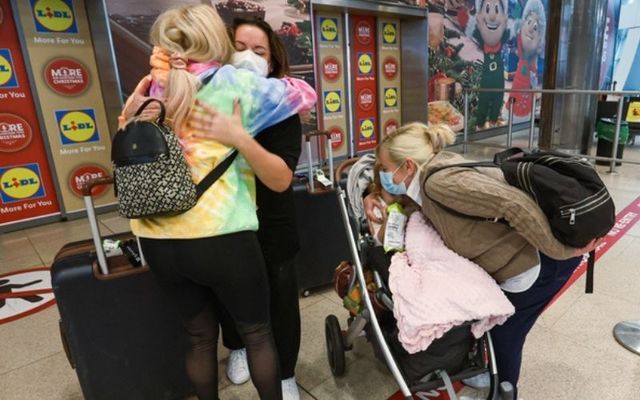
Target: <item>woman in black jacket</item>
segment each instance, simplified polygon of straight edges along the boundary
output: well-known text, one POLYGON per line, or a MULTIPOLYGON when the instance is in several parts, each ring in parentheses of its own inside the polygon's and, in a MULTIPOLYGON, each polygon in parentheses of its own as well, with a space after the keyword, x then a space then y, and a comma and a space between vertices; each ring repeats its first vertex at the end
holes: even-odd
MULTIPOLYGON (((294 262, 295 256, 300 247, 296 226, 293 192, 291 183, 301 150, 301 125, 299 116, 295 115, 258 133, 255 140, 245 133, 241 123, 241 105, 236 104, 234 115, 228 116, 206 107, 195 122, 208 132, 210 138, 235 147, 249 161, 256 176, 256 196, 259 225, 258 236, 264 257, 270 284, 272 327, 280 362, 283 394, 284 400, 300 398, 294 375, 300 344, 301 329, 299 306, 299 293, 294 262)), ((281 41, 265 21, 254 19, 243 19, 234 21, 234 44, 239 54, 249 50, 266 61, 268 77, 281 78, 289 73, 286 51, 281 41)), ((220 316, 224 345, 231 350, 226 374, 235 385, 249 381, 249 374, 244 346, 230 318, 223 311, 220 316)))

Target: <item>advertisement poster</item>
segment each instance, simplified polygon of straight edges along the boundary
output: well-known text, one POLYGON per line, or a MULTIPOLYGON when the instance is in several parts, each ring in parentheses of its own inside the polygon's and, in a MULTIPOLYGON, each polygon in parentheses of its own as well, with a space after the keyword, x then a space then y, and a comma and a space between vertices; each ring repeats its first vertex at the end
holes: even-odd
POLYGON ((613 66, 616 44, 616 36, 619 18, 620 8, 620 0, 608 0, 607 15, 602 48, 602 56, 600 73, 599 88, 602 90, 612 90, 613 82, 612 78, 613 72, 613 66))
MULTIPOLYGON (((95 55, 83 1, 63 0, 31 0, 18 2, 17 8, 34 79, 37 96, 47 136, 52 159, 54 163, 64 211, 68 214, 85 209, 81 190, 84 183, 90 179, 110 175, 111 166, 110 155, 111 139, 95 59, 95 55)), ((112 189, 109 185, 95 188, 94 193, 96 206, 116 203, 112 189)))
POLYGON ((47 216, 59 214, 58 202, 49 167, 26 69, 9 0, 0 0, 0 75, 0 226, 47 216))
MULTIPOLYGON (((306 81, 315 88, 314 76, 311 23, 309 12, 309 0, 158 0, 151 2, 133 2, 126 0, 105 0, 107 8, 116 56, 116 61, 122 86, 122 91, 126 94, 131 92, 142 77, 149 73, 149 57, 152 48, 149 42, 150 29, 157 16, 167 9, 192 4, 209 4, 214 6, 226 24, 231 26, 235 18, 260 18, 266 20, 283 42, 287 51, 291 75, 306 81)), ((317 129, 318 123, 316 109, 302 120, 303 133, 317 129)), ((302 154, 300 160, 306 160, 306 154, 302 154)), ((317 107, 321 107, 320 101, 317 107)))
POLYGON ((352 68, 354 104, 354 125, 353 130, 355 138, 356 152, 370 150, 376 147, 378 139, 378 126, 379 126, 377 105, 378 101, 377 74, 377 53, 376 18, 371 16, 355 15, 351 18, 352 56, 351 64, 352 68))
POLYGON ((401 78, 400 69, 401 65, 400 36, 400 19, 378 18, 377 40, 378 46, 378 92, 382 95, 379 95, 378 107, 380 111, 380 122, 379 126, 380 138, 399 127, 402 123, 401 118, 401 78))
MULTIPOLYGON (((283 42, 287 51, 292 76, 304 79, 314 87, 313 70, 313 59, 311 39, 311 25, 307 0, 264 0, 260 1, 240 0, 203 0, 199 1, 177 0, 160 0, 152 2, 132 2, 125 0, 106 0, 107 11, 109 15, 119 72, 123 82, 123 92, 130 93, 141 78, 149 73, 148 61, 151 50, 149 39, 150 28, 159 14, 170 8, 193 4, 209 4, 214 6, 226 24, 231 26, 235 18, 260 18, 265 20, 274 30, 283 42)), ((312 120, 305 123, 307 129, 316 127, 315 113, 312 113, 312 120)))
POLYGON ((619 21, 617 34, 613 77, 613 81, 616 82, 616 90, 623 90, 640 91, 640 75, 638 72, 640 68, 640 2, 631 0, 622 0, 619 16, 619 21))
MULTIPOLYGON (((545 46, 547 0, 433 0, 428 2, 429 12, 429 58, 430 63, 429 98, 429 123, 446 123, 457 133, 464 129, 464 102, 463 89, 479 87, 501 89, 509 88, 522 89, 541 88, 543 73, 545 46)), ((521 93, 517 94, 485 93, 472 92, 469 97, 469 117, 468 126, 470 132, 504 126, 508 120, 508 101, 514 100, 514 123, 530 121, 533 98, 531 94, 521 93)))
POLYGON ((322 103, 319 109, 319 128, 328 131, 331 135, 333 152, 334 156, 343 156, 347 154, 349 144, 347 111, 346 102, 345 77, 344 33, 343 20, 341 14, 327 13, 316 13, 315 18, 315 38, 317 45, 317 54, 319 79, 318 92, 322 94, 322 103))

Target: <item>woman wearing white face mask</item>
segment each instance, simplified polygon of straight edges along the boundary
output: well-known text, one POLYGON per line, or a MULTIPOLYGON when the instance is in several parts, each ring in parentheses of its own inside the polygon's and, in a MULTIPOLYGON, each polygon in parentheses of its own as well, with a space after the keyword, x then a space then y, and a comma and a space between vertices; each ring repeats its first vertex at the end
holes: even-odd
MULTIPOLYGON (((293 374, 300 343, 300 322, 297 287, 293 259, 299 247, 293 206, 292 177, 300 153, 301 139, 301 127, 298 115, 294 115, 258 133, 255 138, 248 134, 243 124, 240 104, 236 100, 231 117, 203 104, 190 113, 185 125, 193 133, 190 140, 216 143, 236 148, 255 174, 258 227, 257 237, 267 269, 262 268, 262 258, 252 266, 266 273, 272 298, 261 301, 261 306, 268 308, 261 313, 263 318, 271 317, 275 340, 266 340, 277 349, 278 360, 262 370, 268 372, 282 364, 281 383, 283 399, 299 399, 299 393, 293 374)), ((227 74, 238 73, 247 79, 247 73, 239 69, 249 69, 256 74, 285 81, 292 100, 304 99, 302 106, 295 108, 300 112, 308 112, 315 101, 315 93, 310 97, 310 86, 298 80, 284 77, 288 70, 286 51, 271 29, 263 21, 243 21, 237 25, 235 46, 239 53, 223 61, 238 65, 234 68, 221 67, 227 74)), ((231 359, 238 368, 227 372, 234 384, 249 380, 249 369, 243 341, 238 334, 234 319, 227 311, 236 311, 237 306, 215 295, 213 315, 216 322, 215 337, 217 341, 217 321, 222 325, 226 345, 234 350, 231 359)), ((143 79, 125 105, 121 122, 131 116, 146 97, 151 81, 157 86, 166 87, 171 70, 175 68, 171 56, 157 47, 151 57, 152 75, 143 79)), ((242 299, 255 297, 256 288, 247 287, 246 293, 231 282, 222 284, 242 299)), ((214 345, 206 348, 207 357, 202 351, 201 363, 217 365, 214 345)), ((256 363, 263 360, 272 361, 260 356, 251 356, 251 375, 256 386, 263 384, 262 380, 256 381, 256 363)), ((212 374, 205 374, 202 368, 193 368, 194 373, 207 376, 206 387, 215 386, 216 382, 209 382, 212 374)), ((245 96, 244 107, 255 109, 261 99, 249 99, 245 96)), ((260 289, 269 292, 268 284, 255 280, 260 289)), ((253 351, 257 344, 248 341, 247 352, 253 351)), ((212 80, 222 80, 219 72, 214 72, 212 80)), ((248 338, 243 325, 239 325, 243 338, 248 338)), ((153 119, 154 111, 145 114, 145 118, 153 119)), ((192 61, 185 56, 185 63, 193 68, 192 61)), ((210 267, 215 267, 217 260, 211 257, 210 267)), ((275 79, 257 79, 257 81, 275 81, 275 79)), ((234 92, 235 88, 229 88, 227 92, 234 92)), ((269 126, 267 119, 262 126, 269 126)), ((199 10, 205 6, 193 6, 199 10)), ((200 79, 207 78, 201 73, 200 79)), ((223 97, 229 93, 219 93, 223 97)))
MULTIPOLYGON (((570 248, 557 241, 552 233, 547 219, 535 202, 524 192, 508 184, 499 168, 448 168, 435 174, 437 167, 467 162, 462 156, 442 149, 455 141, 455 134, 446 126, 427 126, 420 123, 410 123, 387 135, 377 147, 376 156, 381 168, 379 175, 383 189, 395 195, 405 195, 418 205, 450 249, 481 266, 495 279, 517 311, 505 323, 492 329, 492 336, 501 380, 510 382, 517 388, 525 338, 543 309, 567 281, 581 260, 581 255, 594 249, 598 243, 597 239, 581 249, 570 248), (507 222, 494 222, 493 217, 507 222)), ((365 198, 365 211, 369 219, 376 219, 373 209, 377 207, 371 194, 365 198)))
MULTIPOLYGON (((270 285, 272 328, 280 360, 283 400, 299 400, 299 392, 295 379, 295 367, 299 351, 301 330, 300 326, 299 295, 294 260, 295 255, 299 249, 299 240, 297 234, 293 194, 291 183, 301 150, 301 125, 299 116, 293 116, 259 133, 255 139, 246 134, 239 118, 240 105, 236 105, 236 111, 231 117, 207 108, 208 113, 196 122, 208 127, 208 137, 230 145, 238 149, 250 163, 256 175, 256 199, 259 224, 258 237, 264 256, 270 285)), ((236 20, 234 24, 234 44, 237 51, 230 61, 234 66, 251 70, 261 75, 280 79, 289 73, 286 51, 280 40, 268 24, 261 20, 236 20)), ((226 374, 233 383, 240 384, 250 380, 244 346, 229 315, 221 311, 221 322, 224 345, 231 350, 226 374)))

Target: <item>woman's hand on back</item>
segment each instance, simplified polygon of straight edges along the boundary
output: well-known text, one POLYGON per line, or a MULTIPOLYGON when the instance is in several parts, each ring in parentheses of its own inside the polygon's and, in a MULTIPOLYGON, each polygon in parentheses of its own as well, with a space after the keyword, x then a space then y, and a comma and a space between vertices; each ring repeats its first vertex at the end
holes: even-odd
POLYGON ((195 110, 191 114, 188 122, 189 126, 195 130, 193 137, 214 140, 228 146, 237 147, 240 141, 249 137, 242 123, 242 112, 240 103, 238 99, 234 100, 233 115, 227 115, 202 102, 197 101, 195 110))
MULTIPOLYGON (((132 93, 126 101, 119 119, 119 127, 123 126, 125 122, 133 118, 140 106, 147 100, 152 97, 146 95, 152 82, 151 76, 147 75, 140 81, 132 93)), ((158 103, 154 102, 146 107, 138 118, 142 120, 154 120, 160 115, 160 107, 158 103)))
POLYGON ((577 248, 573 255, 574 257, 584 255, 582 254, 588 253, 594 250, 601 244, 604 239, 604 237, 600 237, 602 238, 598 238, 594 239, 585 246, 581 248, 577 248))

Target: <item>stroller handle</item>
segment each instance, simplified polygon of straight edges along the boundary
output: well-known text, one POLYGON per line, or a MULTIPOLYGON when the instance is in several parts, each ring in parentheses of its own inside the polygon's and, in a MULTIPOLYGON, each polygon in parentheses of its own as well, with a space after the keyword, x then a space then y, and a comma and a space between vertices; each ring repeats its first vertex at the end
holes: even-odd
MULTIPOLYGON (((356 275, 361 288, 366 288, 367 286, 364 276, 364 271, 359 256, 355 239, 349 222, 349 218, 346 203, 346 193, 339 185, 335 188, 338 196, 338 201, 344 225, 347 230, 347 238, 356 269, 356 275)), ((380 340, 380 346, 388 367, 406 399, 412 399, 411 392, 385 340, 380 340)), ((377 336, 380 338, 384 337, 377 318, 375 314, 372 301, 367 290, 363 289, 361 292, 367 309, 370 310, 370 321, 377 336)))
POLYGON ((360 160, 360 157, 356 157, 348 159, 347 159, 341 162, 337 167, 335 173, 335 182, 340 182, 341 179, 343 174, 358 161, 360 160))

